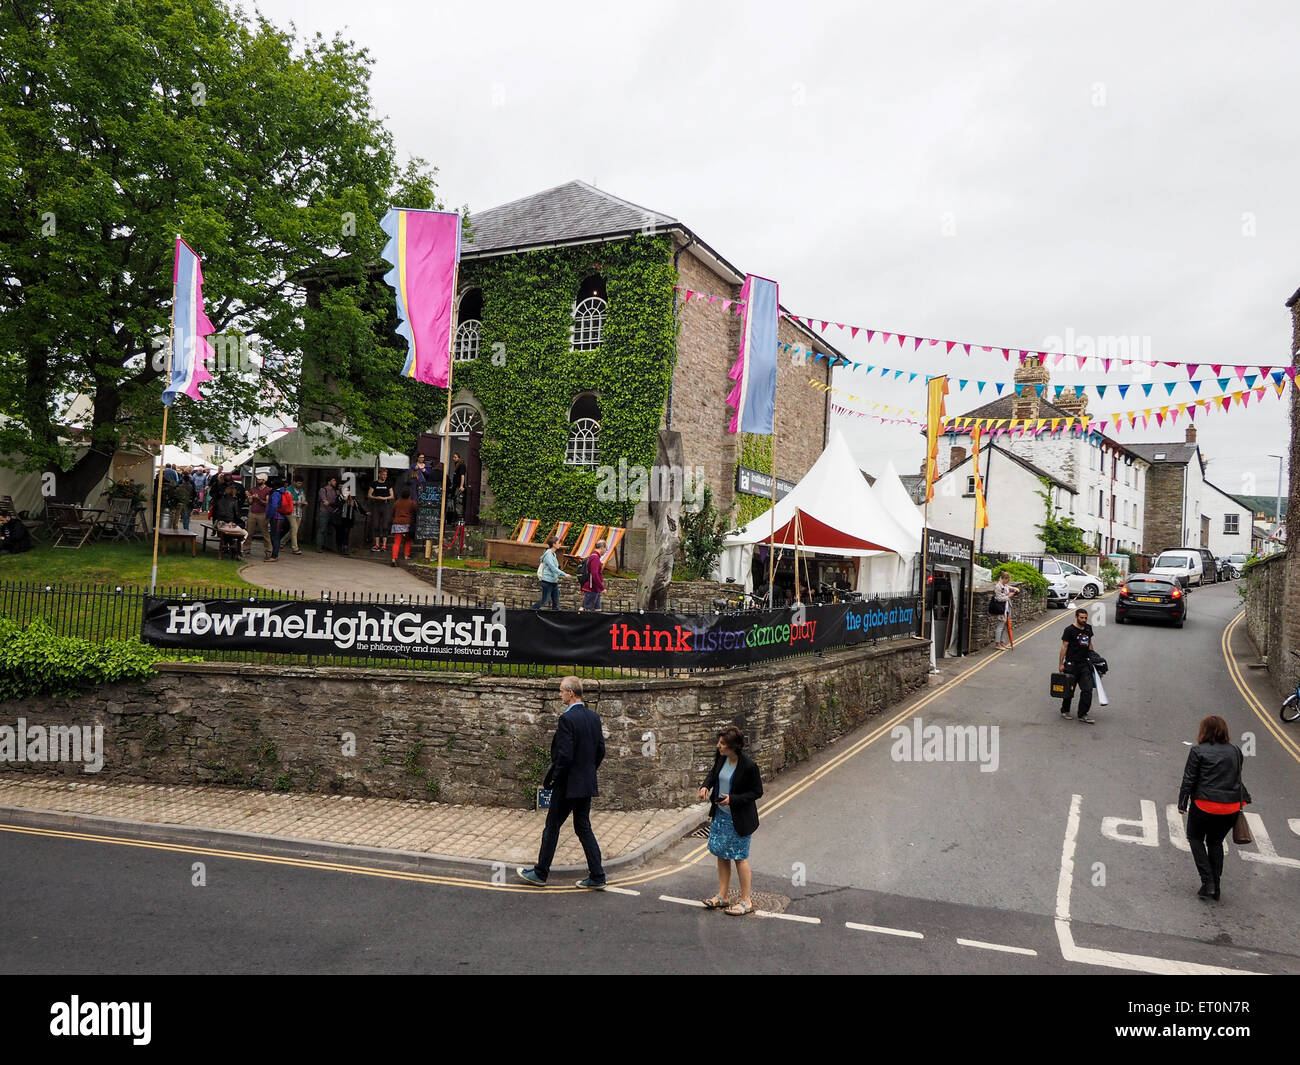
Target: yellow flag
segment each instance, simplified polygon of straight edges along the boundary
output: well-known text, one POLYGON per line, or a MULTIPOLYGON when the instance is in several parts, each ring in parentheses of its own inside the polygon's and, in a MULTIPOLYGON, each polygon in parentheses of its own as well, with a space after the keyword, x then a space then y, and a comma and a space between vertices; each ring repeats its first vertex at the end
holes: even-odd
POLYGON ((939 442, 939 429, 945 415, 944 398, 948 393, 948 381, 946 376, 939 376, 931 379, 928 384, 927 423, 927 446, 928 458, 926 468, 926 503, 933 499, 933 485, 938 476, 937 461, 939 442))
POLYGON ((973 430, 972 439, 972 455, 974 471, 975 499, 976 514, 975 519, 975 529, 985 529, 988 525, 988 518, 979 466, 979 450, 981 434, 981 430, 978 426, 973 430))

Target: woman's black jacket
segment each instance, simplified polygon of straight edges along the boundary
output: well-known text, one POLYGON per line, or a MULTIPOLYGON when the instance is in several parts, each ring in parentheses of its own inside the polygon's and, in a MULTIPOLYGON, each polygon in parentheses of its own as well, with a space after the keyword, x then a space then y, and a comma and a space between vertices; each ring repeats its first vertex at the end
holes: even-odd
MULTIPOLYGON (((757 800, 764 794, 758 766, 742 751, 737 753, 737 764, 734 770, 728 806, 736 832, 740 836, 750 836, 758 827, 757 800)), ((713 767, 701 786, 710 791, 711 803, 709 817, 714 817, 717 807, 719 775, 726 757, 716 753, 713 767)))

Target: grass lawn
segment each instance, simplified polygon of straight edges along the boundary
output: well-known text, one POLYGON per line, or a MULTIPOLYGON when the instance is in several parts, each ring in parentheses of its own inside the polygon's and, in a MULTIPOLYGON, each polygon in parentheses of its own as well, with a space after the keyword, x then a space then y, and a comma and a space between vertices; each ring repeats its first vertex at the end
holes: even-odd
MULTIPOLYGON (((55 548, 39 541, 31 551, 18 555, 0 555, 0 582, 14 581, 135 586, 149 587, 153 543, 91 543, 79 549, 55 548)), ((255 587, 239 577, 237 562, 218 559, 214 550, 194 557, 174 544, 167 555, 158 557, 158 586, 179 585, 197 588, 244 588, 255 587)))

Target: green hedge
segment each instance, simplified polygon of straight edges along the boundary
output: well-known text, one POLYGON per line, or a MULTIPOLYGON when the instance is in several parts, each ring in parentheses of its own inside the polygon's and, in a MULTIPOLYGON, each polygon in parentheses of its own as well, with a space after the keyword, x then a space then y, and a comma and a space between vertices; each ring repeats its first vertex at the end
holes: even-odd
POLYGON ((42 619, 36 619, 25 629, 10 618, 0 617, 0 700, 45 695, 70 695, 86 688, 124 680, 142 679, 153 674, 153 664, 168 657, 156 649, 144 644, 137 638, 96 642, 80 638, 60 636, 42 619))
POLYGON ((1013 583, 1022 584, 1031 595, 1038 596, 1045 596, 1048 588, 1048 580, 1031 565, 1020 562, 1006 562, 997 566, 992 572, 993 579, 997 580, 1003 572, 1009 573, 1013 583))

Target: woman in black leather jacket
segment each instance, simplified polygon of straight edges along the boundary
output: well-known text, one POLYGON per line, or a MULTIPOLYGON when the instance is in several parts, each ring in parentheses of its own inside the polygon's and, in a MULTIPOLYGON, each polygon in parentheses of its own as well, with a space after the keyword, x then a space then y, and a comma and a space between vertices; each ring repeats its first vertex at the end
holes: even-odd
POLYGON ((1198 898, 1219 900, 1224 855, 1223 839, 1232 828, 1245 804, 1253 801, 1242 780, 1243 755, 1240 749, 1230 743, 1227 723, 1221 716, 1211 715, 1201 721, 1196 745, 1189 752, 1180 790, 1178 808, 1180 813, 1188 813, 1186 834, 1201 881, 1198 898))

